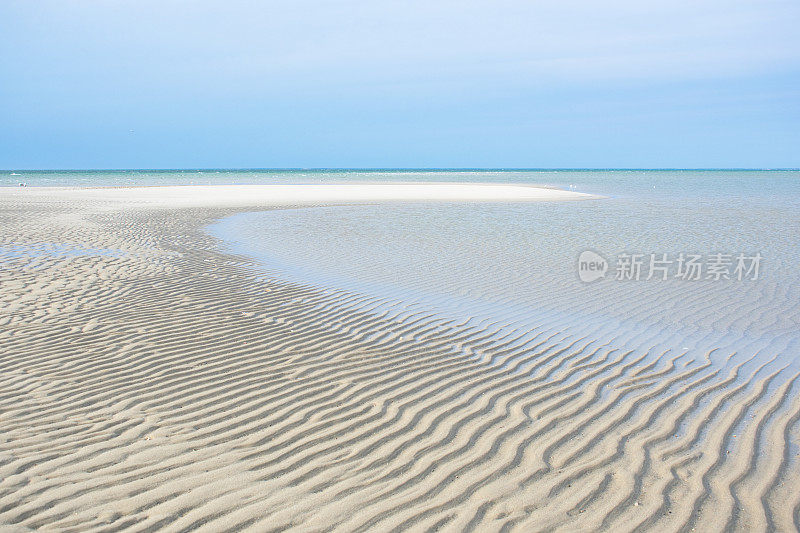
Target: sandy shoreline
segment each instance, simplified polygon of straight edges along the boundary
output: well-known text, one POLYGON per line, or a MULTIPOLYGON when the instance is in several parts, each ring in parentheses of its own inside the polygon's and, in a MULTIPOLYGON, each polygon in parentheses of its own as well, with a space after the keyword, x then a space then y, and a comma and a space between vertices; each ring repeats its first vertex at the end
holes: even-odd
POLYGON ((266 275, 248 259, 224 253, 202 228, 220 217, 256 206, 309 205, 332 202, 585 199, 572 192, 513 186, 437 187, 374 187, 358 195, 350 188, 197 188, 188 196, 185 188, 81 189, 20 188, 0 191, 0 250, 15 247, 0 263, 0 524, 24 529, 93 530, 319 530, 522 530, 795 530, 798 526, 798 376, 741 365, 722 368, 673 353, 652 357, 549 328, 494 336, 488 331, 436 317, 380 313, 368 295, 314 289, 266 275))
POLYGON ((106 203, 108 207, 190 208, 205 207, 209 208, 294 206, 345 203, 420 201, 497 201, 510 202, 597 199, 596 195, 558 189, 532 186, 483 183, 455 183, 433 182, 371 183, 236 185, 209 185, 126 187, 18 187, 0 188, 0 198, 11 200, 51 200, 106 203))

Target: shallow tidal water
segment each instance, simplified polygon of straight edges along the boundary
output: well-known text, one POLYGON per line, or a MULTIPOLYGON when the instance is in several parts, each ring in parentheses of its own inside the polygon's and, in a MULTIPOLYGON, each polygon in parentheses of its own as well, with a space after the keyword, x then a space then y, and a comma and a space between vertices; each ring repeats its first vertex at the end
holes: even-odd
MULTIPOLYGON (((521 328, 551 321, 617 342, 628 335, 637 335, 636 348, 656 346, 675 351, 687 350, 699 357, 711 353, 725 360, 732 354, 795 368, 800 341, 800 172, 690 171, 508 172, 508 181, 544 183, 607 196, 603 199, 573 202, 359 205, 247 213, 225 219, 210 228, 211 233, 227 242, 231 250, 257 258, 269 271, 297 282, 377 296, 388 306, 398 305, 503 327, 521 328), (578 256, 588 249, 609 262, 605 277, 589 282, 580 281, 578 256), (679 272, 679 257, 698 256, 699 272, 686 279, 679 272), (620 266, 626 256, 641 256, 638 273, 620 266), (651 253, 657 267, 649 280, 651 253), (736 271, 738 257, 744 269, 736 271)), ((425 174, 425 178, 442 181, 453 176, 425 174)), ((491 176, 500 181, 502 172, 491 176)))

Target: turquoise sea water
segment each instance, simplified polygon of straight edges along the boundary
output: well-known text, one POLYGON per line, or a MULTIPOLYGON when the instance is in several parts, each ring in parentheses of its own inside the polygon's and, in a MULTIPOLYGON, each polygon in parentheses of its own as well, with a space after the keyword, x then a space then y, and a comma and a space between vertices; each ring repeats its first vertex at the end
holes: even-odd
POLYGON ((48 171, 0 170, 0 186, 17 186, 21 183, 31 186, 126 186, 293 183, 372 181, 439 181, 519 183, 533 183, 563 187, 590 188, 600 194, 633 194, 662 193, 696 195, 735 195, 746 196, 759 193, 772 194, 786 190, 797 191, 800 171, 796 170, 523 170, 447 169, 415 170, 391 169, 358 170, 322 169, 290 169, 286 170, 256 169, 231 170, 227 169, 188 169, 184 170, 100 170, 48 171))

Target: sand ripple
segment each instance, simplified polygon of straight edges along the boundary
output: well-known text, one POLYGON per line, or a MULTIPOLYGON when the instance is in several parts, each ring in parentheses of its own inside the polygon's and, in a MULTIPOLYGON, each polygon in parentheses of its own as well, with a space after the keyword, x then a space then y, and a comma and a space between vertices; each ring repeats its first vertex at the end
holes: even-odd
POLYGON ((456 320, 404 302, 287 282, 262 272, 246 259, 221 253, 215 241, 199 229, 222 211, 94 214, 86 221, 67 208, 18 209, 4 208, 1 246, 15 245, 16 255, 2 256, 0 336, 0 523, 29 529, 90 530, 328 530, 623 530, 627 531, 792 530, 800 529, 800 394, 797 368, 785 362, 786 341, 778 338, 743 351, 723 345, 707 350, 676 350, 668 332, 649 329, 620 331, 599 323, 573 324, 556 315, 527 328, 510 321, 456 320), (19 246, 57 242, 88 253, 19 255, 19 246))

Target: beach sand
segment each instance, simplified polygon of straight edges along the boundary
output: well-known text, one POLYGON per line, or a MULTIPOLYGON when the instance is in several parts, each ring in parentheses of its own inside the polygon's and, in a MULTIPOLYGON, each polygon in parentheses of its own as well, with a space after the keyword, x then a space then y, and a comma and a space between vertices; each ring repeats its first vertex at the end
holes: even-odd
POLYGON ((386 201, 526 201, 594 198, 565 191, 530 187, 458 184, 111 188, 105 189, 9 188, 0 192, 0 523, 12 529, 223 531, 317 530, 632 531, 798 530, 800 505, 798 451, 800 421, 797 376, 741 364, 725 367, 683 359, 679 353, 648 358, 542 328, 494 338, 487 330, 434 316, 382 311, 367 295, 304 286, 269 275, 249 258, 229 254, 202 228, 224 216, 264 208, 386 201))

